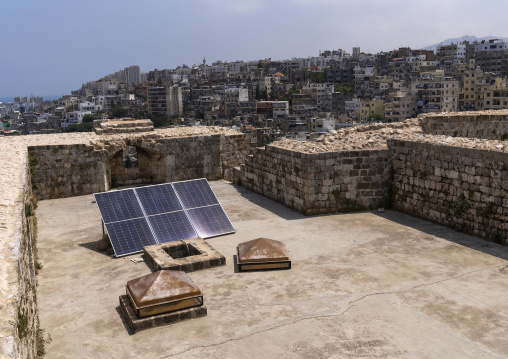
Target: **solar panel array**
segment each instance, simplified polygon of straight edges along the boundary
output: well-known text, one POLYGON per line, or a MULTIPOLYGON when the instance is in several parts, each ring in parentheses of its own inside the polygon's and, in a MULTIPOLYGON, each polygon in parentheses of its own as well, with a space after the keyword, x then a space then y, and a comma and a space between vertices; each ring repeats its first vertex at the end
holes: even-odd
POLYGON ((187 181, 177 182, 94 194, 98 206, 116 256, 121 256, 141 252, 144 246, 198 237, 207 238, 235 232, 234 228, 205 178, 187 181))

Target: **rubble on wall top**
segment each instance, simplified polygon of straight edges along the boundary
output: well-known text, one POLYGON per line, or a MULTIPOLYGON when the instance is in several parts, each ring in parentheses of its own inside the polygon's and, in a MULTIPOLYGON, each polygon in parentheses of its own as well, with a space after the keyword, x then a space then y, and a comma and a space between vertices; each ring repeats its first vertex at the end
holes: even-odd
POLYGON ((418 119, 423 119, 429 117, 440 117, 444 116, 449 117, 458 117, 460 118, 466 116, 471 116, 494 115, 508 115, 508 109, 501 110, 495 110, 473 111, 451 112, 435 112, 425 113, 418 115, 418 119))
POLYGON ((482 150, 504 152, 508 152, 508 141, 491 140, 472 138, 458 137, 454 137, 443 135, 438 135, 418 134, 407 140, 411 140, 417 142, 428 143, 438 145, 450 146, 454 147, 475 149, 478 150, 482 150))
POLYGON ((407 121, 387 124, 373 124, 338 130, 333 130, 326 134, 322 135, 314 142, 303 142, 290 139, 283 139, 269 145, 272 146, 301 152, 314 153, 332 152, 358 150, 378 150, 387 148, 387 140, 390 138, 409 138, 414 135, 422 133, 422 130, 417 119, 411 119, 407 121))
POLYGON ((197 127, 190 127, 159 129, 151 132, 124 134, 110 134, 98 135, 93 132, 78 132, 68 133, 48 134, 2 137, 0 140, 0 147, 6 146, 4 151, 14 150, 14 148, 19 148, 23 150, 28 146, 51 145, 61 145, 84 144, 91 145, 97 141, 106 139, 111 140, 139 137, 159 138, 172 137, 180 137, 197 136, 218 134, 233 135, 240 133, 232 129, 214 126, 207 127, 203 126, 197 127))
MULTIPOLYGON (((502 141, 472 138, 456 137, 441 135, 425 134, 422 129, 421 124, 422 118, 410 119, 403 122, 384 124, 373 124, 338 130, 333 130, 328 133, 322 135, 314 142, 308 141, 304 142, 291 139, 282 139, 269 145, 275 147, 299 152, 310 153, 341 152, 345 151, 366 150, 382 150, 388 148, 387 139, 397 139, 418 142, 430 143, 450 146, 493 151, 508 152, 508 144, 502 141)), ((502 115, 501 111, 480 111, 469 114, 475 116, 483 114, 502 115)), ((466 116, 466 112, 456 113, 456 115, 466 116)), ((503 112, 508 114, 508 110, 503 112)))

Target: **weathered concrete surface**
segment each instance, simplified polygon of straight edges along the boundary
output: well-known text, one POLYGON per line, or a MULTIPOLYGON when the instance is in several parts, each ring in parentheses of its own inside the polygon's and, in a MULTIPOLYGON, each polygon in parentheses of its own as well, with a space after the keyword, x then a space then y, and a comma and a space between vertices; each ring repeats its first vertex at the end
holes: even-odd
POLYGON ((38 276, 38 299, 42 327, 52 340, 46 344, 47 358, 320 358, 324 357, 345 358, 366 357, 389 358, 501 358, 508 356, 508 251, 504 247, 393 211, 307 217, 263 197, 223 181, 210 183, 237 230, 236 234, 209 239, 210 243, 228 259, 226 265, 188 274, 202 291, 208 311, 207 317, 149 330, 130 335, 119 313, 118 296, 124 294, 127 280, 151 273, 146 263, 135 264, 130 260, 141 255, 113 259, 96 250, 96 242, 102 235, 99 212, 91 196, 41 201, 37 210, 39 229, 39 258, 44 267, 38 276), (290 271, 234 273, 233 260, 237 244, 257 237, 266 237, 284 241, 293 262, 290 271))

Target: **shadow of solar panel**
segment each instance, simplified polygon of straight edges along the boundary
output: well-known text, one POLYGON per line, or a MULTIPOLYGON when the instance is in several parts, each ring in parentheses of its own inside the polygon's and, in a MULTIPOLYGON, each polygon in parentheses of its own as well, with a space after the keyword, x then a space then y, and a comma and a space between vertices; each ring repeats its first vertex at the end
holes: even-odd
POLYGON ((143 212, 135 195, 133 189, 128 190, 114 191, 94 194, 94 196, 104 222, 105 223, 115 222, 130 219, 143 217, 144 216, 143 212))
POLYGON ((187 217, 184 211, 179 211, 177 212, 167 213, 148 217, 148 219, 157 239, 158 243, 162 243, 181 240, 184 240, 197 237, 197 235, 187 217))
POLYGON ((135 191, 140 201, 147 216, 158 214, 177 211, 183 209, 171 184, 164 184, 162 185, 158 185, 136 188, 135 191))
POLYGON ((142 251, 144 246, 152 245, 157 243, 151 231, 146 218, 139 218, 120 222, 106 223, 105 225, 116 257, 131 254, 142 251))
POLYGON ((219 203, 209 184, 206 179, 197 179, 199 180, 194 180, 178 182, 172 183, 184 208, 187 209, 206 206, 217 204, 219 203))
POLYGON ((225 234, 232 233, 236 231, 232 225, 220 204, 210 206, 197 208, 186 210, 187 213, 196 231, 201 238, 207 238, 225 234))

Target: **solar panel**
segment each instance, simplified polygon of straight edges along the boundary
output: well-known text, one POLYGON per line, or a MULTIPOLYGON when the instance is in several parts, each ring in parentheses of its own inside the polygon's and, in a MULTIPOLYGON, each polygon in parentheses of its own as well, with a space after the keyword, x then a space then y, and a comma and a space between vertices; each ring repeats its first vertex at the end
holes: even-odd
POLYGON ((197 235, 192 225, 186 215, 184 211, 176 211, 178 212, 167 213, 148 217, 148 220, 155 234, 158 243, 162 243, 180 240, 184 240, 197 237, 197 235))
POLYGON ((210 206, 197 208, 186 210, 187 213, 196 231, 201 238, 207 238, 235 232, 235 230, 221 206, 220 204, 210 206))
POLYGON ((175 192, 171 184, 164 184, 162 185, 158 185, 136 188, 135 191, 147 216, 177 211, 183 209, 175 192))
POLYGON ((193 180, 142 187, 133 189, 100 193, 94 194, 95 198, 115 252, 117 257, 143 251, 144 246, 198 237, 205 238, 236 232, 212 190, 206 179, 193 180))
POLYGON ((133 189, 128 190, 114 191, 94 194, 94 196, 102 216, 104 223, 107 223, 121 221, 129 219, 144 217, 143 212, 135 195, 133 189))
POLYGON ((202 179, 178 182, 172 183, 184 208, 187 209, 206 206, 215 204, 219 204, 219 203, 216 197, 206 179, 202 179))
POLYGON ((109 237, 115 253, 116 257, 141 252, 144 246, 152 245, 157 243, 153 235, 147 222, 146 218, 138 218, 129 220, 109 223, 105 224, 109 237))

